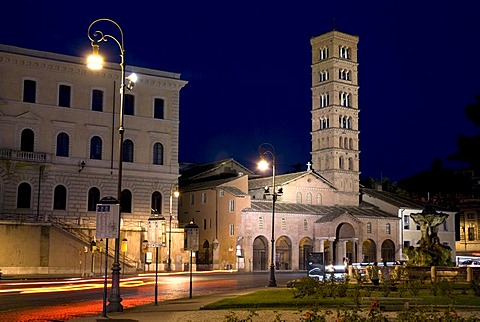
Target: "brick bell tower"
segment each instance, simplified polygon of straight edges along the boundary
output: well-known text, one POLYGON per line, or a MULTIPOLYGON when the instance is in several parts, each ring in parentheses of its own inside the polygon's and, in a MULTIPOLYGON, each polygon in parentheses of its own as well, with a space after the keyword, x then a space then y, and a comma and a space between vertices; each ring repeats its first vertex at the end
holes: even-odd
POLYGON ((359 140, 358 71, 357 48, 359 37, 334 30, 318 36, 312 37, 310 41, 312 49, 312 155, 313 169, 331 183, 339 192, 336 202, 340 205, 350 205, 355 206, 359 204, 359 140))

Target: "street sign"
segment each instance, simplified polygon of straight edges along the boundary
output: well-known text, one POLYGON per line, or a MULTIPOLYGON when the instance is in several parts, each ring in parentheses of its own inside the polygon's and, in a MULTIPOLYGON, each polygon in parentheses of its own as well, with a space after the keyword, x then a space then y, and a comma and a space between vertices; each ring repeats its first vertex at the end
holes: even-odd
POLYGON ((119 216, 119 204, 97 204, 96 230, 96 239, 109 238, 118 238, 119 236, 120 219, 119 216))

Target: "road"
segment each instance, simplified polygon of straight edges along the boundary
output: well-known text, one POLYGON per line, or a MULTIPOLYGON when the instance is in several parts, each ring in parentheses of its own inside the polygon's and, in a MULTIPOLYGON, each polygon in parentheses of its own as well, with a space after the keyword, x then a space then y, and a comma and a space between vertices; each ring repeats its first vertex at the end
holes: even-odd
MULTIPOLYGON (((73 279, 26 280, 4 280, 0 282, 0 321, 65 321, 84 316, 101 314, 103 308, 104 278, 75 278, 73 279)), ((192 280, 192 297, 264 286, 268 284, 269 276, 268 272, 246 274, 224 271, 226 272, 194 272, 192 280)), ((155 274, 142 274, 138 276, 121 277, 120 291, 124 309, 155 302, 155 274)), ((163 300, 179 298, 188 298, 190 294, 190 274, 183 273, 159 273, 157 285, 159 306, 163 300)), ((287 281, 304 276, 305 273, 276 273, 277 285, 285 285, 287 281)), ((110 291, 108 284, 107 299, 110 291)))

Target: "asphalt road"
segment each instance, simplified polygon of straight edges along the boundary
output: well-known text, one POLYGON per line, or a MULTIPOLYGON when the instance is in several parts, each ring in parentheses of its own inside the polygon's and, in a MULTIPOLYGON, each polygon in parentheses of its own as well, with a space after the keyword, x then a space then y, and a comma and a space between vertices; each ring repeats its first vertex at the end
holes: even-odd
MULTIPOLYGON (((104 278, 93 278, 71 279, 64 278, 60 279, 36 280, 4 280, 0 282, 0 321, 65 321, 84 316, 99 314, 103 311, 104 278)), ((269 284, 269 272, 245 274, 225 271, 223 272, 202 272, 194 273, 192 279, 192 295, 196 296, 220 293, 265 286, 269 284)), ((129 276, 121 279, 120 292, 124 309, 155 302, 155 275, 142 275, 140 276, 129 276)), ((188 298, 190 294, 190 274, 181 272, 168 274, 162 273, 158 274, 157 291, 157 301, 161 302, 168 299, 188 298)), ((304 276, 306 273, 283 273, 277 272, 276 279, 278 285, 286 285, 287 281, 304 276)), ((110 291, 109 287, 106 294, 108 299, 110 291)))

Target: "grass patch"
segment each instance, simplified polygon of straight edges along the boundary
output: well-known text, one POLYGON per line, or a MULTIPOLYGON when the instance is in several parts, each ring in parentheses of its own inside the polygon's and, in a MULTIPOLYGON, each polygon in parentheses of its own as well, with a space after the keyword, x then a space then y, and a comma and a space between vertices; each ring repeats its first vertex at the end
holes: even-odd
MULTIPOLYGON (((302 309, 316 307, 328 308, 349 307, 369 307, 373 301, 377 301, 383 306, 390 310, 398 310, 403 309, 405 302, 409 302, 413 306, 446 306, 453 305, 458 308, 462 307, 475 307, 480 309, 480 297, 476 296, 471 292, 465 294, 461 288, 453 289, 449 295, 432 295, 430 290, 427 285, 419 289, 417 295, 407 294, 396 291, 390 292, 386 298, 381 289, 370 291, 366 294, 365 290, 360 290, 360 296, 355 300, 353 296, 338 297, 336 298, 319 296, 315 294, 302 297, 295 297, 292 289, 278 288, 274 288, 240 296, 221 300, 217 302, 206 305, 203 309, 213 310, 226 309, 302 309)), ((349 290, 354 288, 354 286, 349 286, 349 290)))

